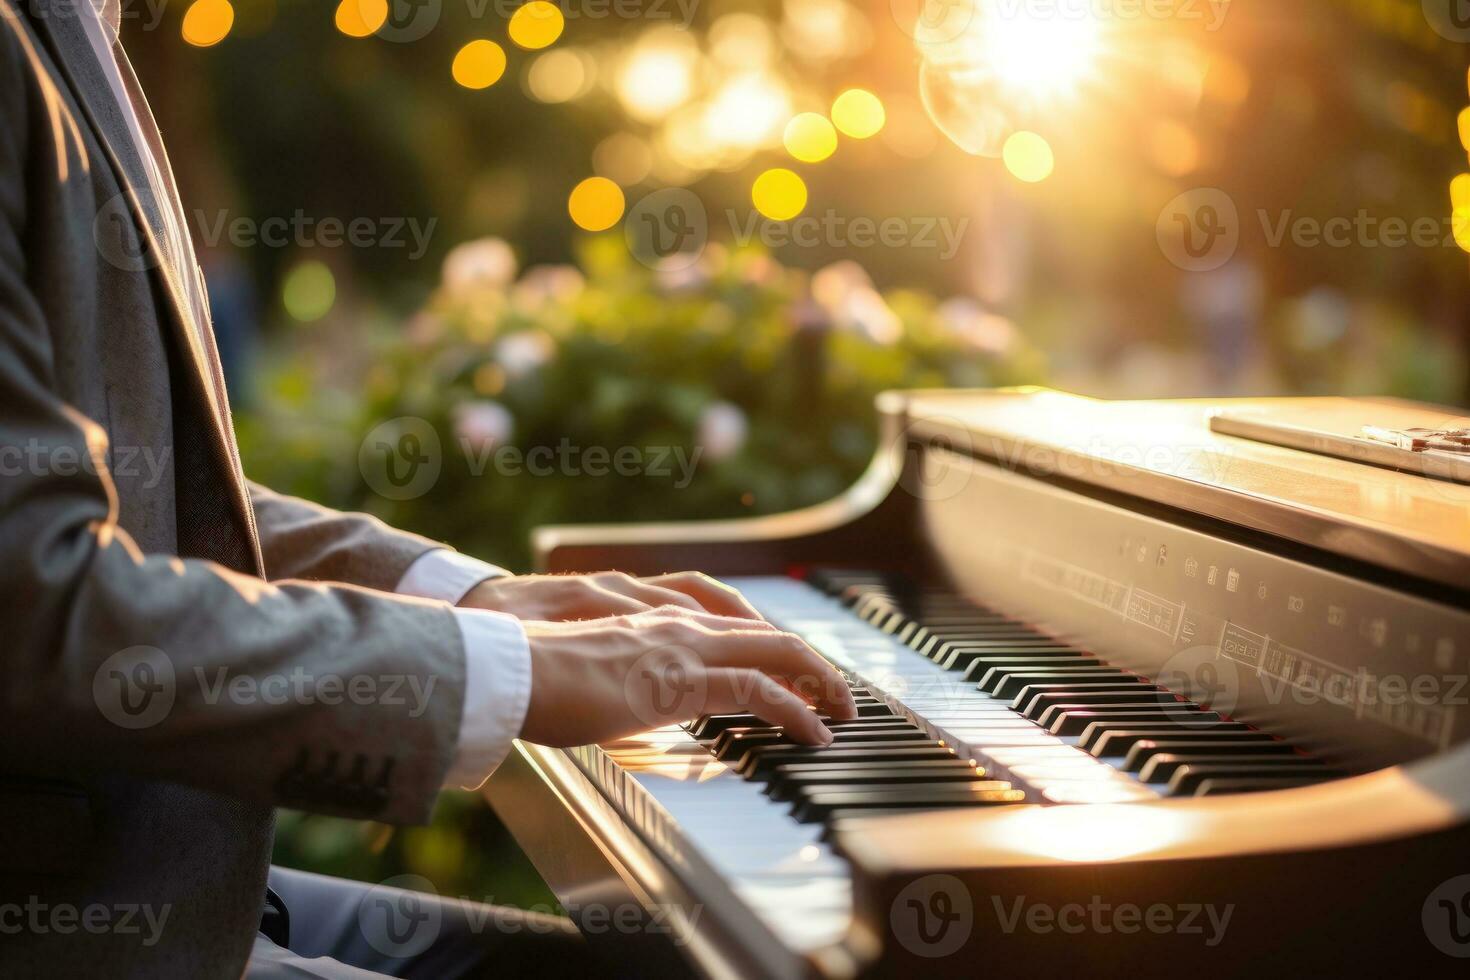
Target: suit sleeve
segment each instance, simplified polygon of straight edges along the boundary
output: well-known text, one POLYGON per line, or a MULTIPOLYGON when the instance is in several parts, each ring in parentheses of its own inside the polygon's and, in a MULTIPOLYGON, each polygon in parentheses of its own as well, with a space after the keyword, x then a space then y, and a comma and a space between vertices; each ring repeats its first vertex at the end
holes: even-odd
POLYGON ((394 529, 371 515, 336 511, 302 499, 279 494, 253 482, 249 486, 268 580, 292 578, 349 583, 388 592, 395 591, 403 576, 419 557, 445 546, 423 537, 394 529))
MULTIPOLYGON (((455 755, 464 698, 466 652, 453 610, 445 603, 286 578, 268 583, 206 561, 143 552, 120 526, 104 430, 58 396, 52 335, 28 272, 27 182, 59 179, 55 140, 67 108, 45 85, 10 7, 0 0, 0 187, 0 447, 27 447, 24 458, 0 455, 0 633, 0 771, 52 779, 91 773, 178 782, 248 800, 397 822, 426 820, 455 755)), ((330 546, 317 561, 291 567, 303 574, 333 568, 330 546)))

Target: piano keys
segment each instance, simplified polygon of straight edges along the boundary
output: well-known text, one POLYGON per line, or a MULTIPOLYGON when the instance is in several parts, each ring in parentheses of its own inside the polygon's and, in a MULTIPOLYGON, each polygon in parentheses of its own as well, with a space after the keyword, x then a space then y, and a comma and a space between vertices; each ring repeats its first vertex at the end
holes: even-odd
MULTIPOLYGON (((705 569, 738 587, 771 622, 801 635, 848 678, 860 711, 826 748, 799 746, 751 714, 705 717, 609 745, 558 751, 522 744, 487 787, 488 796, 569 909, 592 894, 648 910, 683 909, 680 941, 652 945, 645 934, 604 937, 627 972, 742 977, 972 976, 988 963, 1026 974, 1060 970, 1130 977, 1177 969, 1223 977, 1254 961, 1274 972, 1444 971, 1445 911, 1427 898, 1448 887, 1470 835, 1470 752, 1455 683, 1470 672, 1470 488, 1212 432, 1213 411, 1300 409, 1302 403, 1100 403, 1044 391, 890 395, 880 401, 885 441, 867 477, 841 500, 801 513, 736 522, 544 530, 537 544, 548 571, 705 569), (1116 933, 1037 926, 1078 907, 1230 910, 1213 946, 1180 928, 1116 933), (1041 910, 1029 928, 1011 910, 1041 910)), ((1311 406, 1403 428, 1433 410, 1400 404, 1322 400, 1311 406)))

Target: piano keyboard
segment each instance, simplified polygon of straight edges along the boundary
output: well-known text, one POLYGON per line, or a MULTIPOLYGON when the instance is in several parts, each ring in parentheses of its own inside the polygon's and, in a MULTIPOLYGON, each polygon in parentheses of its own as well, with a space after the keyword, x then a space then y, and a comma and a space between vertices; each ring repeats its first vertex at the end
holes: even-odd
POLYGON ((709 716, 601 747, 581 747, 571 753, 582 770, 646 839, 679 862, 710 866, 788 947, 810 951, 836 944, 849 926, 852 900, 849 867, 827 842, 831 829, 843 820, 902 812, 1039 803, 1124 803, 1170 796, 1237 793, 1304 785, 1340 775, 1270 735, 1179 698, 1166 689, 941 589, 913 588, 871 573, 819 570, 803 581, 779 576, 729 579, 773 624, 800 635, 847 676, 859 708, 859 719, 832 725, 836 741, 825 749, 796 745, 752 715, 709 716))

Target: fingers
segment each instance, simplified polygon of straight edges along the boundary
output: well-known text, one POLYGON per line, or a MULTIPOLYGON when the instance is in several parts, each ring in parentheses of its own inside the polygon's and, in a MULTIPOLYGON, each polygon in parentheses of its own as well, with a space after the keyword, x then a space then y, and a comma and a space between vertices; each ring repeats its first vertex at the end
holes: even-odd
POLYGON ((621 595, 641 603, 646 607, 677 607, 701 612, 705 608, 693 597, 683 592, 643 581, 620 572, 607 572, 589 576, 588 580, 598 588, 621 595))
POLYGON ((642 579, 643 582, 687 595, 697 602, 700 607, 717 614, 755 620, 763 619, 759 612, 736 590, 704 574, 695 572, 680 572, 642 579))
POLYGON ((857 710, 849 687, 841 674, 797 635, 778 631, 731 631, 723 632, 696 647, 702 660, 711 668, 731 668, 754 669, 783 681, 792 691, 816 705, 836 721, 850 720, 857 717, 857 710))
POLYGON ((757 670, 719 668, 707 672, 708 694, 706 709, 708 713, 717 714, 748 712, 773 725, 780 725, 797 741, 811 745, 828 745, 833 741, 831 733, 802 699, 757 670))

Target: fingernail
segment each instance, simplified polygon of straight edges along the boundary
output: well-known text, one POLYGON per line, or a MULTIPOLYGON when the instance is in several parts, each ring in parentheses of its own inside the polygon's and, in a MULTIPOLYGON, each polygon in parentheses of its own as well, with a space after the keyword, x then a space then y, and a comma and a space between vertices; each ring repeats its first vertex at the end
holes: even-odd
POLYGON ((822 746, 827 746, 832 744, 835 737, 831 731, 823 725, 818 733, 822 746))

